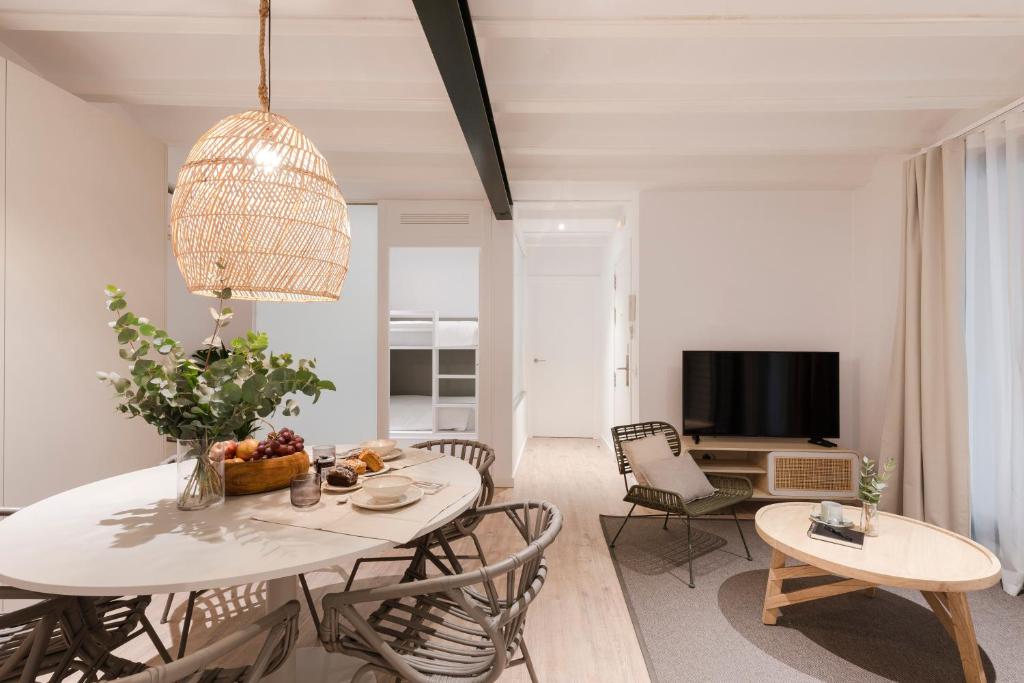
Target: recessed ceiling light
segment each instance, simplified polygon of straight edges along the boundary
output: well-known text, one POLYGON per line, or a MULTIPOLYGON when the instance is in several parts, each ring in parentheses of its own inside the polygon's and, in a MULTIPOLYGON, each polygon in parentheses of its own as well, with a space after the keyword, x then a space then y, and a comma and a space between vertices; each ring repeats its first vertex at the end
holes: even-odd
POLYGON ((557 227, 559 231, 564 231, 566 228, 565 224, 563 223, 559 223, 557 227))

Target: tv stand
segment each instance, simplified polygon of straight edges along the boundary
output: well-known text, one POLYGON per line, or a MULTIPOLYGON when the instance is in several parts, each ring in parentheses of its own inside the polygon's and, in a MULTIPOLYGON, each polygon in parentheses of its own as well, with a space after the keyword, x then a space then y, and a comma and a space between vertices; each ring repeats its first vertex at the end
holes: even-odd
POLYGON ((690 455, 705 473, 741 476, 751 481, 754 491, 750 504, 741 505, 740 514, 748 518, 759 505, 789 500, 805 500, 810 501, 831 500, 849 502, 856 502, 860 455, 854 450, 832 445, 809 444, 805 440, 717 437, 704 437, 698 442, 696 435, 682 436, 682 455, 690 455), (789 458, 788 468, 778 460, 789 458))
POLYGON ((835 448, 839 445, 820 437, 812 437, 807 440, 808 443, 819 446, 829 448, 835 448))

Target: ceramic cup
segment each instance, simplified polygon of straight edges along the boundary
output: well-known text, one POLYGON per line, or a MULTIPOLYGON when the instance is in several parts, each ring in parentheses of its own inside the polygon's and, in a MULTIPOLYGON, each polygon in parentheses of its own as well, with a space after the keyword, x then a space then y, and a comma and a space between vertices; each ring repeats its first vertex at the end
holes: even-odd
POLYGON ((820 505, 820 511, 819 516, 821 520, 829 524, 839 524, 843 522, 843 514, 842 507, 839 503, 832 501, 822 501, 820 505))

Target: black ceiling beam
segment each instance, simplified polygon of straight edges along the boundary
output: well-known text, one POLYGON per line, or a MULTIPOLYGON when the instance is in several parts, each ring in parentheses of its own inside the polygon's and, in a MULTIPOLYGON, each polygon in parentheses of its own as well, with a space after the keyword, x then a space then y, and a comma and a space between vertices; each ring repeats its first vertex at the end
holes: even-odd
POLYGON ((467 0, 412 0, 466 140, 495 217, 500 220, 512 220, 512 199, 481 63, 467 0))

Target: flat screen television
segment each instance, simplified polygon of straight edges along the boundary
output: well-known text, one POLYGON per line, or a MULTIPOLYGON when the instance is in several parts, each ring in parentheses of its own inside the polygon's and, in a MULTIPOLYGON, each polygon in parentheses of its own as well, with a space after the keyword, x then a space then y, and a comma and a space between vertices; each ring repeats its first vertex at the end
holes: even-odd
POLYGON ((807 438, 813 442, 831 446, 823 439, 839 437, 839 354, 834 352, 718 351, 683 351, 683 433, 694 437, 721 436, 807 438))

